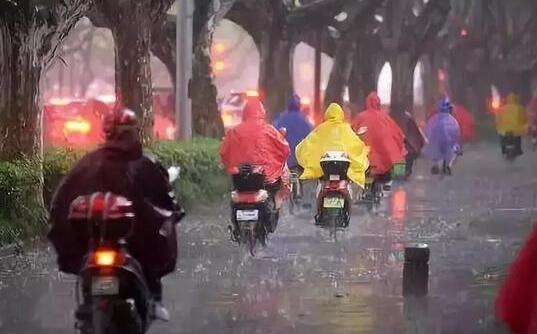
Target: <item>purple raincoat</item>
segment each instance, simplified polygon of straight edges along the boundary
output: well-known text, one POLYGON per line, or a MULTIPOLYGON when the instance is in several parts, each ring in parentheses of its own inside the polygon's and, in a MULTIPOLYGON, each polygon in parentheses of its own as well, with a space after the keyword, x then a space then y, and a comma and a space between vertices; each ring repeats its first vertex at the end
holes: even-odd
POLYGON ((461 133, 459 124, 456 120, 450 113, 441 111, 430 118, 427 124, 426 131, 428 142, 425 147, 424 152, 425 156, 434 161, 451 161, 455 156, 460 148, 461 133))

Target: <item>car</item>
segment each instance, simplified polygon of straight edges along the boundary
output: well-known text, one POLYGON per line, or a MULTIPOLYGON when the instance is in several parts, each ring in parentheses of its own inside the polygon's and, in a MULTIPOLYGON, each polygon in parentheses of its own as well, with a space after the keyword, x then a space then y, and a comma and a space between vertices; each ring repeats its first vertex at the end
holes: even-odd
POLYGON ((81 100, 59 99, 53 99, 45 103, 43 112, 44 140, 45 145, 49 147, 83 147, 95 145, 102 141, 102 116, 111 109, 111 106, 104 103, 98 100, 81 100))

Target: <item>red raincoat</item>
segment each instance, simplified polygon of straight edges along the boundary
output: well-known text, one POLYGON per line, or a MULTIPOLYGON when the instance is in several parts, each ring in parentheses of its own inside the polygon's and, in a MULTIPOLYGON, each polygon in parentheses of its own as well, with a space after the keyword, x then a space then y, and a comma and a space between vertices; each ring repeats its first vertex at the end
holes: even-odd
POLYGON ((404 146, 404 135, 401 129, 390 116, 381 110, 380 97, 373 91, 367 98, 366 103, 367 109, 356 116, 352 123, 352 127, 356 132, 361 127, 367 127, 368 131, 361 137, 367 146, 370 148, 369 159, 373 175, 381 175, 391 171, 394 164, 404 161, 406 153, 404 146))
POLYGON ((496 301, 496 315, 498 319, 508 327, 513 334, 533 334, 537 333, 537 285, 534 283, 537 282, 537 226, 534 229, 520 251, 511 267, 508 275, 500 291, 496 301))
POLYGON ((286 169, 286 164, 290 151, 289 146, 283 135, 265 120, 266 114, 264 107, 258 100, 249 100, 246 105, 243 112, 242 123, 228 131, 224 139, 220 149, 221 159, 227 171, 230 175, 236 172, 241 164, 248 163, 262 167, 264 171, 267 183, 273 183, 279 180, 283 175, 286 169))

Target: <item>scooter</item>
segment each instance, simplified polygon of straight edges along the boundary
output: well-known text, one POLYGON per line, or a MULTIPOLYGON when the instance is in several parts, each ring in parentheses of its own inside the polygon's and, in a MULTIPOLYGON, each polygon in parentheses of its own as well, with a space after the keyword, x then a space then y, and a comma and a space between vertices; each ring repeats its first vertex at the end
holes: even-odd
POLYGON ((154 305, 152 295, 149 291, 141 265, 128 251, 126 239, 132 232, 134 221, 134 209, 131 202, 126 198, 110 193, 95 193, 91 195, 78 197, 70 206, 69 219, 79 226, 89 226, 88 234, 91 238, 89 250, 79 274, 77 294, 76 327, 81 334, 104 334, 127 333, 143 334, 147 331, 153 319, 154 305))
POLYGON ((297 208, 300 208, 301 204, 302 194, 302 185, 300 179, 300 171, 296 168, 290 169, 290 175, 291 191, 289 201, 289 208, 290 214, 294 214, 297 208))
MULTIPOLYGON (((75 329, 81 334, 142 334, 147 332, 152 322, 156 317, 153 296, 148 287, 141 264, 129 253, 127 239, 132 234, 135 215, 133 204, 127 198, 111 193, 96 192, 90 195, 80 196, 71 203, 68 218, 74 226, 84 227, 77 231, 82 238, 89 236, 89 250, 84 258, 77 282, 76 298, 77 304, 75 329)), ((159 233, 168 233, 167 227, 180 221, 184 216, 184 212, 165 212, 162 210, 158 211, 166 220, 159 233)), ((180 168, 172 166, 168 171, 171 183, 179 178, 180 168)))
POLYGON ((315 217, 315 224, 319 226, 335 230, 348 227, 350 220, 351 195, 350 184, 347 173, 350 165, 350 161, 346 152, 336 151, 329 151, 323 155, 320 162, 323 172, 323 176, 320 180, 317 195, 317 214, 315 217))
POLYGON ((532 149, 533 151, 537 151, 537 126, 532 125, 529 129, 529 134, 531 139, 532 149))
POLYGON ((234 189, 231 195, 231 218, 233 225, 229 227, 232 240, 246 246, 253 257, 257 246, 259 242, 262 246, 266 246, 267 235, 275 230, 279 216, 278 212, 275 207, 275 197, 271 195, 270 190, 265 188, 265 177, 261 169, 249 164, 244 164, 239 167, 238 172, 232 176, 234 189))
POLYGON ((505 159, 509 162, 514 162, 514 161, 520 154, 520 148, 518 147, 517 138, 512 134, 514 133, 507 133, 505 137, 504 138, 504 155, 505 159))
POLYGON ((376 180, 374 176, 371 175, 371 167, 366 172, 365 186, 359 195, 359 204, 365 204, 368 211, 372 211, 374 208, 379 206, 383 195, 383 187, 381 183, 376 180))

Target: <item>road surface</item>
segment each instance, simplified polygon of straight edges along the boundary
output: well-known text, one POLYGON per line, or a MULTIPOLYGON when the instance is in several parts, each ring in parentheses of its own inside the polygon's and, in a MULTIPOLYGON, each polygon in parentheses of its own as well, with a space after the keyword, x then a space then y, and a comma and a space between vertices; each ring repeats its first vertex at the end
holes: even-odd
MULTIPOLYGON (((165 279, 165 299, 172 316, 172 322, 155 324, 149 333, 172 334, 234 333, 239 334, 404 333, 505 333, 494 323, 493 311, 495 294, 508 265, 536 219, 537 179, 534 168, 537 164, 537 154, 530 152, 511 165, 501 160, 496 145, 478 144, 467 148, 452 177, 443 178, 430 176, 426 161, 420 161, 413 180, 395 189, 376 213, 370 214, 356 207, 349 229, 335 240, 326 232, 314 227, 309 213, 285 217, 267 246, 253 258, 246 251, 230 244, 226 227, 228 214, 225 200, 188 218, 179 228, 180 256, 177 271, 165 279), (404 244, 425 241, 431 248, 429 295, 425 298, 402 298, 402 252, 404 244)), ((73 333, 74 278, 57 273, 50 248, 36 246, 25 254, 0 260, 0 332, 6 334, 53 334, 73 333)))

